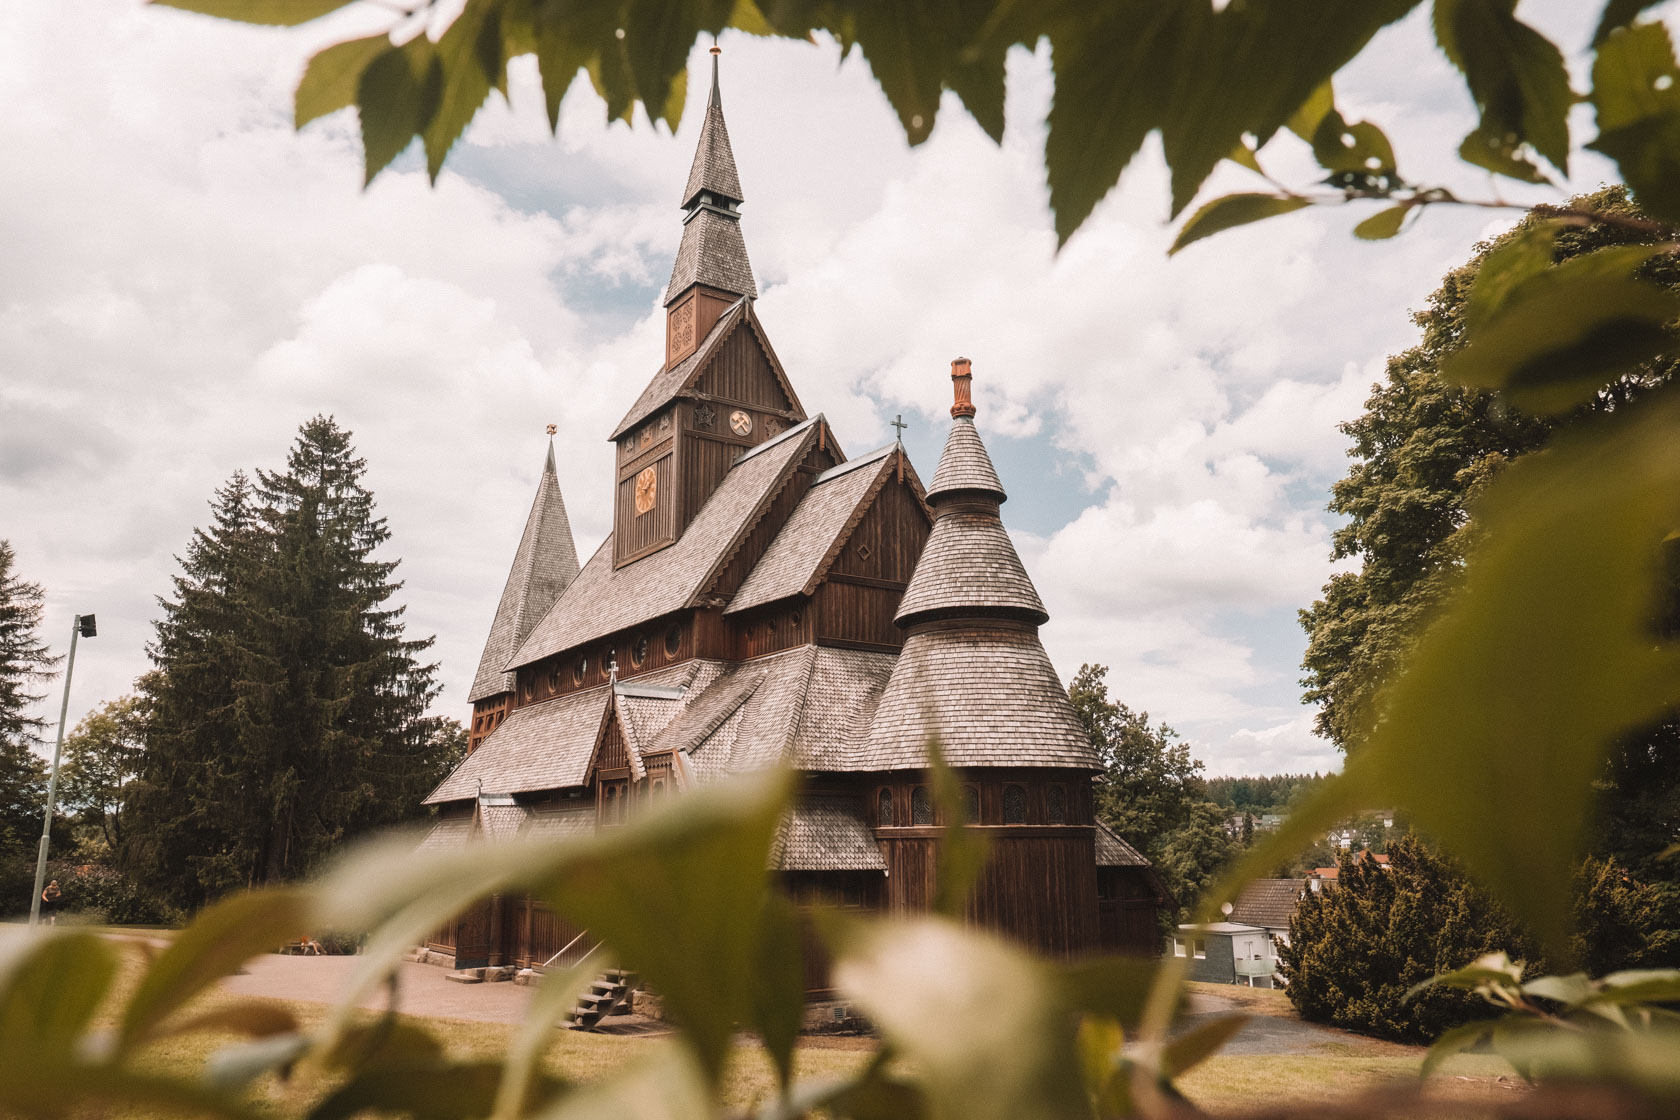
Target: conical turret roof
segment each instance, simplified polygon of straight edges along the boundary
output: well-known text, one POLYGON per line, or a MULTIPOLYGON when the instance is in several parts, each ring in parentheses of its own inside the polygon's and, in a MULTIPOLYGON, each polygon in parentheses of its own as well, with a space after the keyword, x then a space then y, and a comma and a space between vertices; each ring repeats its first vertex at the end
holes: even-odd
POLYGON ((468 698, 470 702, 515 689, 515 674, 503 670, 524 640, 580 570, 569 519, 559 487, 553 447, 551 441, 538 488, 512 564, 468 698))
POLYGON ((927 492, 930 503, 936 496, 958 491, 979 491, 994 495, 1000 503, 1007 497, 988 453, 976 429, 972 415, 963 415, 956 418, 927 492))

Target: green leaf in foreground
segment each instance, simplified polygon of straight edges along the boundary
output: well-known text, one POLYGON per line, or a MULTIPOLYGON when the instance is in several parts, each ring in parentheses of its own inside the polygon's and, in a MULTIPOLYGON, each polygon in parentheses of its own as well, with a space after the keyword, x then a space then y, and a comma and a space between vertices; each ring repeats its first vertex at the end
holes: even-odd
POLYGON ((400 47, 392 47, 373 58, 363 70, 357 86, 357 102, 362 128, 366 184, 401 153, 415 135, 425 130, 436 112, 443 84, 442 72, 434 45, 422 33, 400 47))
POLYGON ((1357 237, 1367 240, 1382 240, 1392 238, 1399 233, 1405 218, 1412 208, 1410 205, 1400 204, 1381 210, 1357 224, 1353 231, 1357 237))
POLYGON ((1232 228, 1299 210, 1312 204, 1307 197, 1258 193, 1239 193, 1213 199, 1198 209, 1183 225, 1169 252, 1175 254, 1194 242, 1232 228))
POLYGON ((373 59, 391 47, 389 36, 381 34, 339 43, 324 49, 310 58, 295 95, 294 106, 294 127, 300 128, 315 119, 355 104, 362 73, 373 59))
POLYGON ((272 950, 312 926, 308 895, 298 889, 275 889, 235 895, 207 909, 153 960, 130 999, 118 1031, 119 1046, 126 1048, 141 1042, 169 1016, 210 985, 235 971, 243 962, 260 953, 272 950))
POLYGON ((1680 650, 1659 640, 1654 629, 1662 539, 1680 525, 1680 398, 1653 399, 1637 416, 1615 415, 1518 462, 1492 485, 1474 511, 1482 536, 1446 609, 1424 632, 1402 675, 1385 694, 1384 719, 1341 772, 1254 848, 1204 903, 1208 917, 1249 878, 1264 876, 1349 811, 1381 801, 1409 808, 1418 829, 1440 842, 1561 960, 1567 958, 1572 875, 1598 777, 1611 741, 1680 704, 1680 650))
POLYGON ((12 958, 0 982, 0 1071, 0 1080, 12 1080, 11 1074, 28 1075, 30 1066, 44 1059, 49 1061, 68 1053, 105 996, 115 974, 117 961, 111 947, 90 933, 63 935, 32 933, 35 944, 12 958), (5 1068, 21 1062, 21 1069, 5 1068))
POLYGON ((1661 22, 1635 26, 1613 35, 1601 46, 1593 68, 1593 96, 1600 136, 1589 146, 1616 161, 1622 175, 1642 207, 1665 220, 1680 221, 1680 73, 1669 32, 1661 22))
POLYGON ((283 26, 292 26, 308 22, 350 5, 355 0, 147 0, 154 4, 247 23, 283 26))
POLYGON ((933 1116, 980 1120, 1016 1120, 1024 1116, 1082 1116, 1087 1107, 1075 1043, 1075 1022, 1047 965, 1002 941, 940 918, 856 923, 835 931, 836 985, 859 1004, 889 1042, 920 1071, 928 1087, 933 1116))
MULTIPOLYGON (((1518 282, 1491 313, 1484 311, 1472 294, 1472 311, 1476 319, 1465 347, 1442 363, 1442 375, 1461 384, 1505 391, 1517 405, 1532 411, 1562 411, 1589 398, 1606 383, 1675 344, 1665 327, 1680 313, 1680 295, 1634 278, 1637 270, 1656 250, 1641 246, 1622 246, 1577 257, 1518 282)), ((1489 283, 1503 280, 1497 273, 1489 283)))
POLYGON ((1468 87, 1482 114, 1479 129, 1485 136, 1510 137, 1510 147, 1524 141, 1567 175, 1570 144, 1567 116, 1574 99, 1562 53, 1549 39, 1514 17, 1514 4, 1501 0, 1436 0, 1433 11, 1437 40, 1451 61, 1464 73, 1468 87))

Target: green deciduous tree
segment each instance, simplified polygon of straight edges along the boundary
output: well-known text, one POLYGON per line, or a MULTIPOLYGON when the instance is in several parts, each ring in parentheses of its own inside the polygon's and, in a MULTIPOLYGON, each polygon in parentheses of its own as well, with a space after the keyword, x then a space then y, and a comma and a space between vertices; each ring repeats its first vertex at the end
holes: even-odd
POLYGON ((1147 712, 1136 712, 1109 697, 1106 666, 1084 664, 1068 687, 1073 707, 1097 751, 1104 770, 1096 795, 1096 816, 1150 859, 1182 908, 1188 907, 1228 864, 1237 845, 1226 825, 1227 811, 1208 800, 1202 764, 1164 721, 1152 727, 1147 712))
POLYGON ((24 580, 15 569, 16 555, 9 542, 0 539, 0 859, 15 859, 33 852, 32 838, 38 834, 45 800, 46 767, 31 748, 44 722, 29 711, 43 695, 35 689, 51 677, 59 659, 38 636, 44 595, 41 585, 24 580))
POLYGON ((65 739, 60 789, 61 802, 66 810, 77 815, 83 824, 97 830, 106 850, 119 850, 123 841, 123 810, 129 795, 129 786, 138 773, 145 743, 146 717, 140 699, 131 696, 106 703, 87 715, 65 739))
POLYGON ((255 485, 240 473, 216 494, 211 529, 195 533, 151 650, 157 669, 142 682, 152 713, 134 808, 129 863, 178 903, 193 904, 235 887, 291 879, 312 868, 349 838, 410 816, 459 752, 459 734, 424 712, 437 693, 432 666, 417 660, 432 641, 407 639, 395 596, 394 562, 374 556, 391 535, 362 479, 366 463, 354 455, 349 435, 326 416, 305 423, 282 472, 259 471, 255 485))

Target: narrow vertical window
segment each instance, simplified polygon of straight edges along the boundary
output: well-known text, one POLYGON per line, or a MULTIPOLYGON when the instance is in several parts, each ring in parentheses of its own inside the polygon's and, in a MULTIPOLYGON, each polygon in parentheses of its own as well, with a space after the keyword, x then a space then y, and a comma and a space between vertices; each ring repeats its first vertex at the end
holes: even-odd
POLYGON ((915 786, 912 792, 912 803, 911 807, 912 825, 921 826, 934 824, 934 817, 930 794, 926 786, 915 786))
POLYGON ((878 827, 891 827, 895 823, 893 817, 893 796, 890 788, 881 788, 878 797, 878 827))
POLYGON ((978 823, 980 819, 980 798, 978 786, 966 785, 964 789, 964 806, 967 823, 978 823))
POLYGON ((1026 819, 1026 791, 1021 785, 1011 784, 1005 786, 1003 794, 1003 824, 1024 824, 1026 819))
POLYGON ((1060 785, 1050 785, 1047 790, 1047 820, 1050 825, 1061 825, 1066 823, 1066 795, 1065 788, 1060 785))

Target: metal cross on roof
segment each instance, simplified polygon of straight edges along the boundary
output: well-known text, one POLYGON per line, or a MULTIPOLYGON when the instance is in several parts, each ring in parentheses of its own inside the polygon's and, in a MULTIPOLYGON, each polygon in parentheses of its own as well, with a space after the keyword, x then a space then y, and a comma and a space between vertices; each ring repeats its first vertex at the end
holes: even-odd
POLYGON ((894 421, 889 424, 899 431, 896 438, 900 441, 902 440, 902 433, 904 429, 908 427, 908 424, 902 420, 902 414, 898 414, 894 421))

